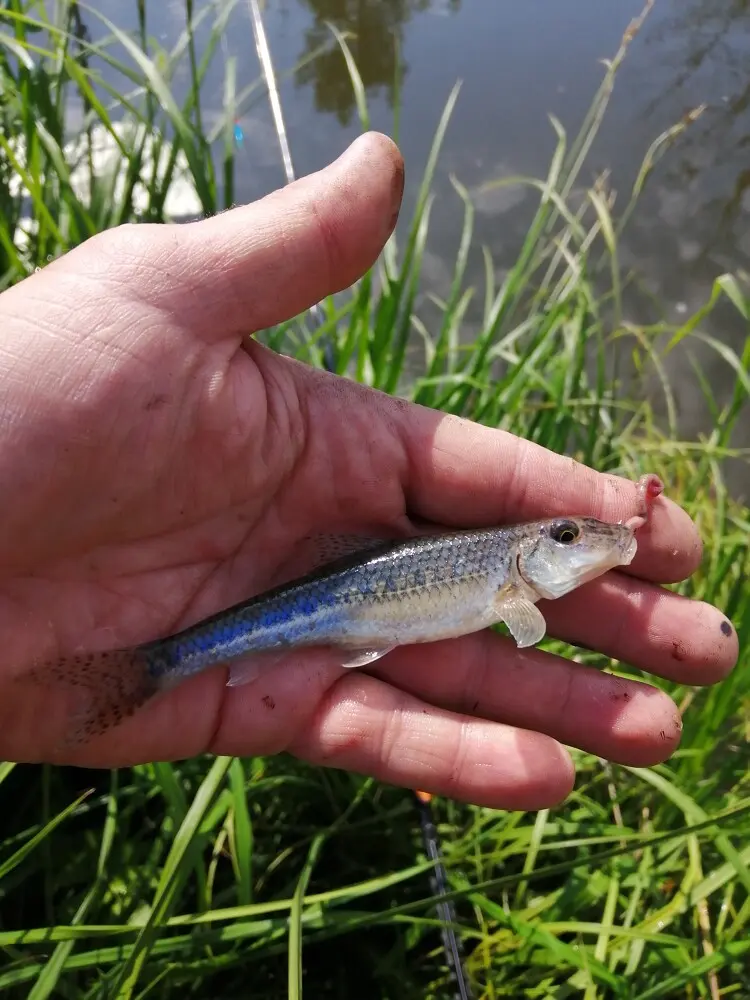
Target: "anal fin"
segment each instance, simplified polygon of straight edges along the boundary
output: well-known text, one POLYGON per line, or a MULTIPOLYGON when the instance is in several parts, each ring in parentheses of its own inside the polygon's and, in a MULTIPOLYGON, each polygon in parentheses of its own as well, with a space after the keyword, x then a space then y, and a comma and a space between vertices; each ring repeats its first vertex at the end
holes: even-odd
POLYGON ((229 664, 229 674, 226 687, 239 687, 250 683, 290 656, 290 649, 283 650, 254 653, 233 662, 229 664))
POLYGON ((361 667, 372 663, 391 652, 394 646, 365 649, 352 649, 345 651, 344 657, 339 664, 346 669, 361 667))
MULTIPOLYGON (((251 683, 282 662, 289 659, 293 652, 299 654, 302 650, 286 648, 282 650, 272 650, 254 653, 233 662, 229 666, 229 676, 225 686, 236 687, 251 683)), ((365 666, 387 655, 395 646, 368 649, 354 648, 329 647, 332 654, 339 656, 338 665, 345 668, 353 668, 365 666)))

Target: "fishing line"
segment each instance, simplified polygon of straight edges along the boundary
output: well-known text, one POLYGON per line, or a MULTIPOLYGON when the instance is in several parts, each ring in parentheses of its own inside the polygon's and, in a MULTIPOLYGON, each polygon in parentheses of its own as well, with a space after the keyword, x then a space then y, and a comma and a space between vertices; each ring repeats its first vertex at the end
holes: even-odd
POLYGON ((460 1000, 472 1000, 472 995, 463 966, 464 948, 455 931, 457 920, 453 901, 444 899, 449 890, 447 872, 442 861, 442 854, 432 806, 432 794, 416 789, 415 794, 426 856, 435 864, 430 880, 432 890, 440 899, 436 907, 438 915, 443 924, 441 931, 444 951, 450 968, 457 985, 456 997, 460 1000))
MULTIPOLYGON (((279 93, 269 47, 258 0, 247 0, 255 41, 256 49, 268 90, 270 104, 287 184, 293 183, 296 178, 286 131, 279 93)), ((315 303, 308 310, 315 327, 320 327, 324 321, 323 310, 319 303, 315 303)), ((332 359, 327 349, 324 353, 328 370, 333 370, 332 359)))

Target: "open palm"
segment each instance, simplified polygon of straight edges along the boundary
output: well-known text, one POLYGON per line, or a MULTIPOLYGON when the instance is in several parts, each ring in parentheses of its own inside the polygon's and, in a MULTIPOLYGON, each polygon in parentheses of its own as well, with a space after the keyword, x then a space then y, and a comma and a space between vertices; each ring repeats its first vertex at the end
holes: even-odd
MULTIPOLYGON (((5 505, 0 530, 0 626, 5 652, 0 673, 0 757, 18 760, 62 760, 104 766, 212 752, 244 754, 290 751, 308 760, 364 771, 388 780, 507 808, 535 808, 564 798, 574 780, 565 742, 622 762, 645 764, 666 758, 679 741, 680 716, 669 698, 645 684, 618 679, 487 633, 392 653, 368 673, 342 670, 326 652, 298 653, 245 687, 228 689, 222 667, 190 680, 84 747, 62 751, 75 692, 23 682, 33 664, 73 652, 136 644, 171 632, 306 569, 304 538, 325 531, 398 536, 412 531, 412 518, 464 527, 565 513, 589 513, 613 520, 633 514, 635 487, 502 433, 410 405, 281 357, 250 339, 251 332, 294 315, 319 298, 349 285, 374 261, 395 223, 404 180, 399 153, 385 137, 368 134, 331 167, 249 207, 186 226, 130 226, 100 235, 0 297, 0 481, 5 505)), ((633 565, 544 608, 551 633, 688 683, 712 683, 730 671, 737 657, 736 636, 718 610, 677 597, 657 585, 687 576, 700 560, 700 542, 686 514, 670 502, 660 503, 633 565)))

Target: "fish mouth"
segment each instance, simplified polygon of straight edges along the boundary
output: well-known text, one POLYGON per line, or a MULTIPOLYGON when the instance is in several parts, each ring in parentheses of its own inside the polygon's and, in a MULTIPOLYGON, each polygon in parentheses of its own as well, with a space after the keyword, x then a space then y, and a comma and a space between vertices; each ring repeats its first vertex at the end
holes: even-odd
MULTIPOLYGON (((602 576, 607 572, 621 566, 628 565, 632 562, 637 550, 637 541, 634 535, 630 533, 629 537, 623 538, 610 553, 610 557, 595 565, 583 568, 577 573, 570 589, 574 589, 602 576)), ((534 585, 539 589, 538 585, 534 585)))

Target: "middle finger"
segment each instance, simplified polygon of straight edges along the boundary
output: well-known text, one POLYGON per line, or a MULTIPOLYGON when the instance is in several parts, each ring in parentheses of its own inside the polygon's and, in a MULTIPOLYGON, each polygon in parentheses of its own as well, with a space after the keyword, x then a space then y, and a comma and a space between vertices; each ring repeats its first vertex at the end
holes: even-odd
POLYGON ((402 647, 383 660, 383 666, 372 672, 405 691, 444 709, 542 733, 562 743, 613 761, 634 766, 649 766, 667 759, 678 746, 682 721, 674 702, 662 691, 641 682, 613 676, 535 648, 518 650, 512 640, 487 630, 455 640, 448 640, 425 646, 402 647))
POLYGON ((569 643, 592 649, 650 672, 682 683, 694 685, 711 684, 724 678, 735 665, 738 655, 738 640, 733 626, 718 609, 704 602, 689 599, 657 585, 614 571, 578 589, 560 600, 541 602, 539 606, 548 623, 548 634, 569 643))

